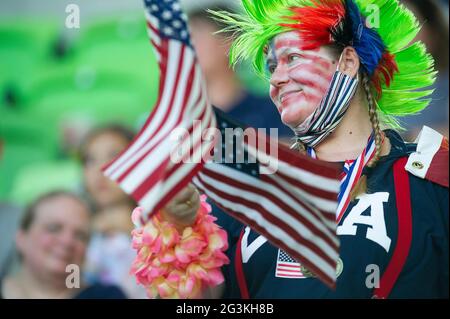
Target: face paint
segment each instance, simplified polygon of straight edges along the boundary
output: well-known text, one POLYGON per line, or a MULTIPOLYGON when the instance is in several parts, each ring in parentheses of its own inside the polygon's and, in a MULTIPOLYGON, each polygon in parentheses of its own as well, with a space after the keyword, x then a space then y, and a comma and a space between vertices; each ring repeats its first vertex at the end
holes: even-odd
POLYGON ((298 32, 293 31, 281 34, 272 41, 268 53, 268 67, 272 72, 270 95, 280 114, 283 122, 290 127, 295 127, 304 121, 308 116, 314 112, 327 90, 335 69, 332 60, 331 54, 322 49, 311 50, 306 52, 299 48, 301 41, 298 32))
POLYGON ((316 95, 317 98, 321 99, 324 93, 328 88, 329 84, 331 80, 331 76, 322 69, 311 64, 298 64, 300 65, 292 69, 292 73, 293 79, 311 90, 311 95, 316 95))
MULTIPOLYGON (((291 47, 298 48, 303 50, 304 49, 302 45, 303 43, 303 41, 297 38, 298 39, 282 39, 276 42, 275 48, 276 50, 281 48, 284 47, 291 47)), ((316 49, 311 49, 308 51, 317 52, 319 51, 319 48, 314 48, 316 49)))
POLYGON ((271 45, 270 55, 275 54, 277 59, 276 68, 272 68, 271 87, 270 94, 281 115, 283 122, 292 128, 296 134, 297 139, 309 146, 314 147, 333 131, 342 119, 356 91, 358 80, 350 77, 337 70, 336 64, 333 60, 332 55, 324 49, 302 51, 299 47, 300 38, 297 32, 292 31, 281 34, 275 38, 271 45), (296 47, 286 46, 296 42, 296 47))

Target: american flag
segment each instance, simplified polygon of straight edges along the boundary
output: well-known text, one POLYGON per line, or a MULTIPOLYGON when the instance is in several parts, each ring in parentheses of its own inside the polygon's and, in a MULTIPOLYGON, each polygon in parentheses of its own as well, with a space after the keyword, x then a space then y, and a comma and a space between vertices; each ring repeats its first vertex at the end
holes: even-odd
POLYGON ((218 126, 221 130, 221 147, 225 148, 229 142, 234 144, 233 153, 221 151, 222 158, 207 162, 204 167, 193 179, 194 184, 221 208, 234 217, 248 225, 275 245, 288 253, 330 286, 334 285, 339 243, 336 234, 335 212, 337 205, 337 195, 339 187, 339 171, 335 166, 302 155, 252 129, 246 130, 238 123, 230 119, 219 110, 215 110, 218 126), (227 139, 227 129, 236 132, 245 131, 244 138, 227 139), (228 157, 238 158, 237 153, 244 150, 243 161, 230 160, 228 157))
POLYGON ((299 263, 291 257, 285 252, 280 249, 278 251, 276 267, 275 276, 279 278, 296 278, 301 279, 306 277, 302 272, 300 263, 299 263))
MULTIPOLYGON (((145 0, 148 31, 157 56, 161 75, 158 100, 145 124, 128 148, 104 168, 105 174, 115 181, 143 207, 145 213, 140 223, 145 224, 151 213, 159 210, 177 193, 191 181, 223 209, 248 225, 303 264, 330 286, 334 286, 339 243, 335 231, 335 212, 339 187, 337 167, 310 158, 257 134, 255 139, 245 139, 245 158, 254 160, 238 163, 223 157, 218 162, 206 160, 219 139, 203 136, 200 129, 220 127, 223 134, 226 128, 237 128, 241 126, 229 120, 220 112, 212 108, 208 102, 203 78, 190 42, 186 20, 176 0, 145 0), (188 136, 177 143, 170 138, 171 132, 180 127, 188 131, 188 136), (180 158, 187 158, 191 155, 200 160, 173 162, 171 156, 175 150, 181 153, 180 158), (201 125, 195 125, 194 120, 201 120, 201 125), (262 140, 265 147, 257 145, 262 140)), ((214 155, 219 154, 217 146, 214 155)))
POLYGON ((213 145, 213 141, 202 143, 202 127, 216 127, 216 121, 206 95, 204 80, 191 44, 187 26, 187 20, 177 0, 145 0, 147 27, 150 39, 159 64, 160 74, 159 93, 157 103, 148 119, 129 147, 110 163, 103 168, 105 175, 115 181, 143 207, 146 215, 142 221, 143 225, 151 213, 160 209, 178 192, 186 186, 202 165, 201 161, 193 161, 189 163, 174 163, 171 159, 171 155, 181 151, 181 159, 190 155, 196 158, 206 157, 213 145), (181 128, 188 130, 189 136, 180 141, 175 142, 170 134, 175 130, 181 128), (195 120, 200 120, 202 125, 196 125, 195 120))

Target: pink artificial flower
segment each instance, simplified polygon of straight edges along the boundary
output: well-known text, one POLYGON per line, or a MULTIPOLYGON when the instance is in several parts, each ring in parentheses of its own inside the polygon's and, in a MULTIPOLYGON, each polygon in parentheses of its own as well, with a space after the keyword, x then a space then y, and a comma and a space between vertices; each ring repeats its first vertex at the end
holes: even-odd
POLYGON ((178 287, 178 291, 180 298, 184 299, 191 298, 198 298, 200 295, 200 290, 201 286, 200 281, 195 278, 194 276, 185 275, 180 278, 179 286, 178 287))
POLYGON ((140 227, 140 220, 143 213, 143 211, 142 207, 136 207, 133 211, 131 217, 133 223, 136 229, 140 227))
POLYGON ((211 207, 206 201, 206 196, 202 194, 200 207, 197 214, 197 219, 192 227, 186 227, 180 236, 174 225, 162 219, 159 213, 154 214, 149 222, 141 227, 140 222, 143 210, 138 207, 132 212, 132 220, 136 227, 131 233, 133 238, 132 247, 137 250, 137 256, 131 267, 131 271, 136 277, 137 282, 145 286, 148 295, 151 299, 159 296, 163 298, 197 298, 201 296, 202 287, 215 286, 223 282, 224 278, 219 267, 229 263, 229 259, 223 252, 228 248, 227 233, 214 223, 216 218, 209 214, 211 207))

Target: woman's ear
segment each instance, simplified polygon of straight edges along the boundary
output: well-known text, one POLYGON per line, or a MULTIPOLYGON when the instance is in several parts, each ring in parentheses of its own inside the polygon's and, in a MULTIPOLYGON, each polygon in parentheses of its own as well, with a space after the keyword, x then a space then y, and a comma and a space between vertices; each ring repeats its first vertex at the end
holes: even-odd
POLYGON ((352 47, 349 46, 344 48, 341 55, 338 68, 340 72, 352 77, 356 77, 360 67, 360 60, 356 50, 352 47))

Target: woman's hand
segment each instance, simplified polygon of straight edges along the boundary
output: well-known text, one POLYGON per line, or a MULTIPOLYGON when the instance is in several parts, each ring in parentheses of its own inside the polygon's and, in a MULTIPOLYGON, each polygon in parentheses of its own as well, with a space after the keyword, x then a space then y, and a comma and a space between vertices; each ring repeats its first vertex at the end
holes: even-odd
POLYGON ((197 212, 200 206, 200 197, 199 193, 195 187, 191 184, 183 189, 163 208, 161 212, 163 218, 170 222, 174 224, 178 230, 182 232, 184 228, 192 225, 195 221, 197 216, 197 212))

